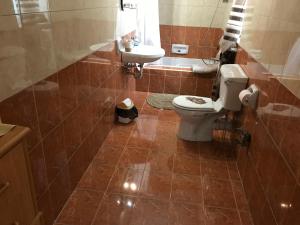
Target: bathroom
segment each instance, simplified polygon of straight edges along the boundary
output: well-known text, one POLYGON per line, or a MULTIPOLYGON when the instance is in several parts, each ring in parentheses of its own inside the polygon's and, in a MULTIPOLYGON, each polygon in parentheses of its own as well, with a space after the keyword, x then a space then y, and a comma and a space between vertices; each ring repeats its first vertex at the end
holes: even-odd
MULTIPOLYGON (((236 0, 72 0, 0 0, 0 224, 7 225, 103 225, 145 224, 162 225, 300 225, 300 112, 300 43, 299 39, 300 3, 296 0, 236 0), (200 124, 196 116, 185 130, 183 113, 200 112, 201 108, 191 110, 191 105, 180 108, 173 98, 173 110, 151 107, 149 97, 174 95, 178 98, 187 95, 197 102, 199 98, 217 105, 219 96, 223 97, 221 78, 227 75, 226 68, 239 75, 244 85, 238 92, 244 90, 251 95, 250 101, 236 102, 240 110, 227 110, 225 105, 221 105, 220 116, 204 117, 200 124), (238 36, 234 35, 232 52, 236 54, 235 61, 219 66, 220 55, 228 27, 229 19, 235 19, 237 14, 231 12, 240 5, 243 17, 238 36), (128 124, 118 123, 114 107, 127 98, 131 99, 139 113, 138 117, 128 124), (158 61, 150 62, 144 50, 137 58, 133 48, 143 47, 143 43, 159 50, 158 61), (208 140, 185 140, 186 134, 194 135, 193 128, 205 130, 210 130, 208 140), (132 52, 128 52, 119 45, 131 42, 132 52), (132 47, 132 42, 137 42, 137 46, 132 47)), ((239 94, 228 98, 239 100, 239 94)))

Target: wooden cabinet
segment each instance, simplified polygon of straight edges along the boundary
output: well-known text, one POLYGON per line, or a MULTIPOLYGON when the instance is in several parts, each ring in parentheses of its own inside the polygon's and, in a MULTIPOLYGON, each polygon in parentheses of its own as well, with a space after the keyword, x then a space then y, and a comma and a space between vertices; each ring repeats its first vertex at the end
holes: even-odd
POLYGON ((37 209, 35 198, 34 188, 33 188, 31 172, 29 164, 28 155, 24 139, 30 129, 19 127, 15 127, 14 129, 4 136, 0 138, 0 225, 42 225, 41 214, 37 209))

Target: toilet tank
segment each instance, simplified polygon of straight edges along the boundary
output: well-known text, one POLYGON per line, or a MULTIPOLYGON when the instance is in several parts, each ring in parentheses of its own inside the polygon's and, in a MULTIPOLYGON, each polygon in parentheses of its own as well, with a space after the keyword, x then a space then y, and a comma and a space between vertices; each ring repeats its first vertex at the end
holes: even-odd
POLYGON ((226 64, 221 67, 221 73, 220 94, 220 98, 223 104, 224 109, 232 111, 240 111, 242 105, 239 99, 239 94, 244 88, 245 90, 248 80, 248 78, 240 66, 236 64, 226 64))

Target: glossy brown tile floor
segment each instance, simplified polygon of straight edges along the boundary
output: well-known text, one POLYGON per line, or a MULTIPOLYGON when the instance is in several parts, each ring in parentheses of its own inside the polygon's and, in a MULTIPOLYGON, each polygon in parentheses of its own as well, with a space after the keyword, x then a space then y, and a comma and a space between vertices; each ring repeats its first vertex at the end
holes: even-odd
POLYGON ((211 225, 253 225, 247 202, 237 168, 232 148, 229 144, 216 141, 209 143, 192 143, 179 140, 176 136, 176 132, 179 122, 178 116, 172 111, 157 110, 147 105, 145 101, 147 93, 136 92, 132 97, 140 111, 140 116, 136 122, 126 126, 115 125, 91 164, 85 173, 57 219, 55 224, 66 225, 211 225))

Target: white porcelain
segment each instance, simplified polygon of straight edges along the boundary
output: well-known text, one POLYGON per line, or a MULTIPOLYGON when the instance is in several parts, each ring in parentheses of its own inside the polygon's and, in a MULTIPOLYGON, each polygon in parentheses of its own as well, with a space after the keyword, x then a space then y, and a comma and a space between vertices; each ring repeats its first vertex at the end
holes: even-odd
MULTIPOLYGON (((215 120, 222 115, 222 104, 220 101, 214 102, 210 99, 213 104, 213 108, 210 110, 204 109, 198 109, 186 108, 179 106, 175 104, 176 98, 172 101, 175 108, 175 112, 181 117, 181 120, 177 136, 183 140, 192 141, 199 141, 204 142, 211 141, 213 132, 214 124, 215 120)), ((192 97, 197 97, 195 96, 189 96, 192 97)))
POLYGON ((165 52, 164 49, 147 45, 140 45, 132 48, 133 49, 129 52, 126 52, 124 47, 121 47, 120 49, 122 56, 122 61, 125 63, 137 63, 141 64, 153 62, 165 56, 165 52))
POLYGON ((222 101, 226 110, 235 111, 240 111, 242 105, 240 100, 239 97, 240 92, 245 89, 248 81, 248 77, 247 76, 239 65, 235 64, 226 64, 228 65, 223 65, 221 68, 221 74, 220 95, 221 101, 222 101))
POLYGON ((239 94, 246 86, 248 78, 240 67, 240 66, 231 64, 233 65, 226 65, 222 66, 221 71, 220 98, 214 102, 210 98, 195 96, 179 96, 173 100, 173 104, 176 113, 180 116, 181 120, 178 132, 178 137, 188 141, 211 141, 213 136, 214 122, 222 115, 224 111, 223 109, 234 111, 239 111, 241 107, 241 103, 239 100, 239 94), (202 99, 204 102, 200 104, 195 103, 194 98, 197 100, 202 99))

